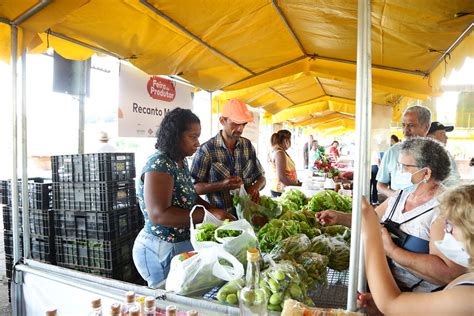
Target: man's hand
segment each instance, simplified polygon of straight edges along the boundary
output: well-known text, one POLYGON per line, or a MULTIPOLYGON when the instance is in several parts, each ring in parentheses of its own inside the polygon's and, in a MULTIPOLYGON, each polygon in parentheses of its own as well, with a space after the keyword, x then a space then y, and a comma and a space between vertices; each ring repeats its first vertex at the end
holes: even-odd
POLYGON ((219 209, 210 209, 209 211, 217 218, 222 221, 227 219, 231 221, 235 221, 236 219, 233 215, 223 210, 219 209))
POLYGON ((246 190, 250 197, 253 202, 258 203, 259 201, 259 188, 255 183, 254 185, 250 185, 246 190))
POLYGON ((231 176, 221 181, 223 182, 223 186, 225 190, 232 190, 240 188, 240 187, 243 183, 242 179, 240 177, 236 176, 231 176))
POLYGON ((394 243, 389 232, 388 231, 385 227, 381 226, 381 231, 383 244, 385 252, 385 253, 388 257, 392 257, 393 250, 394 251, 397 247, 395 243, 394 243))
POLYGON ((315 216, 316 220, 323 225, 335 225, 339 223, 339 215, 337 211, 331 210, 326 210, 316 213, 315 216))

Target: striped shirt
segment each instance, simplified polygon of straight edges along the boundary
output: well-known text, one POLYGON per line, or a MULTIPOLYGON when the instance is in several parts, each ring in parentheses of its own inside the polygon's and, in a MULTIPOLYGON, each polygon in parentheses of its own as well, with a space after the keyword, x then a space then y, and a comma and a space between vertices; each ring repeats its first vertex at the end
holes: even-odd
MULTIPOLYGON (((222 131, 202 145, 197 151, 192 164, 191 171, 191 175, 195 183, 212 183, 222 181, 231 176, 239 176, 243 181, 245 186, 252 185, 259 177, 264 175, 264 171, 258 159, 254 148, 249 140, 241 136, 235 146, 233 154, 229 151, 224 142, 222 131)), ((234 213, 232 202, 232 197, 229 191, 218 191, 207 194, 206 198, 210 204, 229 212, 234 213)))

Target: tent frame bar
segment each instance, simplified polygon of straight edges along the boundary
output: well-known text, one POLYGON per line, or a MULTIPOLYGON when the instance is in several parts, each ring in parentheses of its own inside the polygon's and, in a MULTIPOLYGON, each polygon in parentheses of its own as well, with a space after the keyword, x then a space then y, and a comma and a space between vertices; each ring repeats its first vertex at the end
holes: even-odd
POLYGON ((159 16, 161 17, 197 42, 217 55, 221 57, 236 66, 254 75, 256 74, 251 70, 247 68, 231 58, 205 42, 197 36, 192 33, 183 26, 165 14, 161 11, 145 0, 140 0, 141 5, 142 4, 159 16))
POLYGON ((474 30, 474 23, 473 21, 466 29, 454 42, 442 55, 429 69, 427 72, 430 73, 452 52, 463 40, 463 39, 469 35, 472 30, 474 30))
POLYGON ((278 5, 277 0, 272 0, 272 4, 280 17, 284 23, 288 31, 291 35, 298 46, 298 47, 303 54, 303 55, 307 55, 307 54, 299 39, 293 30, 288 21, 286 17, 283 13, 278 5))
POLYGON ((39 3, 38 3, 30 9, 25 12, 16 18, 12 21, 12 24, 17 25, 19 25, 41 10, 51 2, 51 0, 43 0, 39 3))
POLYGON ((51 30, 48 30, 47 33, 48 34, 56 37, 73 43, 78 45, 110 56, 119 59, 123 59, 118 55, 109 51, 102 49, 72 38, 62 34, 55 32, 51 30))

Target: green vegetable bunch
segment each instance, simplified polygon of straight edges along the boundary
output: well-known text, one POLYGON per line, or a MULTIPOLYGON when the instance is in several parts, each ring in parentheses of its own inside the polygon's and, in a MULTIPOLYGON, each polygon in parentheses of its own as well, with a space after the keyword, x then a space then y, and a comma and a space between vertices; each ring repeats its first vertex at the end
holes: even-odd
POLYGON ((291 236, 277 243, 270 253, 270 255, 274 260, 289 259, 296 257, 303 253, 307 251, 311 245, 310 239, 304 234, 296 234, 298 235, 291 236))
POLYGON ((197 229, 196 238, 196 240, 201 242, 204 241, 212 241, 216 242, 215 235, 215 231, 217 228, 217 226, 211 223, 205 223, 200 225, 197 229))
POLYGON ((343 271, 349 269, 350 252, 350 248, 345 242, 340 240, 336 237, 331 237, 330 239, 332 246, 331 248, 332 250, 329 256, 329 262, 328 267, 334 270, 339 271, 343 271))
POLYGON ((269 253, 274 247, 278 242, 291 236, 295 235, 299 233, 304 233, 310 238, 311 238, 319 234, 321 232, 319 230, 311 227, 305 222, 299 222, 292 220, 288 220, 272 219, 271 221, 261 228, 257 234, 257 238, 262 252, 269 253))
POLYGON ((323 255, 329 256, 331 253, 332 249, 332 245, 331 241, 327 236, 323 235, 319 235, 319 236, 314 237, 311 241, 310 251, 313 252, 323 255))
MULTIPOLYGON (((214 224, 210 223, 203 223, 197 228, 196 239, 196 240, 201 242, 204 241, 211 241, 218 242, 215 238, 215 231, 218 227, 214 224)), ((218 231, 218 237, 222 238, 229 237, 236 237, 240 235, 242 231, 234 230, 227 230, 223 229, 218 231)), ((227 219, 222 223, 221 227, 230 223, 231 222, 227 219)))
POLYGON ((286 210, 299 210, 304 206, 307 204, 307 197, 301 191, 296 189, 292 189, 283 193, 278 199, 278 200, 282 205, 285 211, 286 210))
POLYGON ((343 196, 340 195, 336 192, 331 190, 325 190, 318 193, 309 201, 308 206, 309 209, 314 212, 317 212, 330 209, 344 212, 348 213, 352 211, 352 201, 351 197, 343 196))
POLYGON ((312 252, 306 252, 297 257, 297 262, 301 264, 308 274, 308 278, 304 280, 309 287, 317 283, 327 283, 327 270, 326 268, 330 259, 327 256, 312 252))

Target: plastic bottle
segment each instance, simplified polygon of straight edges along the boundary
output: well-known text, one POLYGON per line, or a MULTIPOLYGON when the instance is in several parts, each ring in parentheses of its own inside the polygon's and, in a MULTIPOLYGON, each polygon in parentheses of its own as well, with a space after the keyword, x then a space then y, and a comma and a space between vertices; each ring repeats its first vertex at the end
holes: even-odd
POLYGON ((46 309, 45 315, 48 316, 56 316, 58 315, 57 310, 58 309, 52 308, 47 310, 46 309))
POLYGON ((156 314, 155 298, 151 296, 148 296, 145 298, 144 311, 143 315, 146 316, 155 316, 156 314))
POLYGON ((245 316, 253 315, 266 316, 267 314, 267 296, 265 291, 259 286, 260 268, 260 252, 255 248, 249 248, 247 252, 246 286, 241 290, 239 299, 240 315, 245 316))
POLYGON ((119 303, 114 303, 110 306, 110 310, 109 315, 112 316, 120 316, 121 314, 121 307, 119 303))
POLYGON ((101 316, 103 315, 102 311, 101 300, 100 298, 96 298, 92 300, 91 303, 92 310, 90 311, 89 316, 101 316))
POLYGON ((177 314, 177 310, 176 306, 172 305, 170 305, 166 307, 166 316, 176 316, 177 314))
POLYGON ((130 308, 134 307, 138 307, 139 309, 139 305, 135 302, 135 293, 132 291, 128 291, 125 295, 126 299, 125 300, 125 305, 123 306, 122 313, 123 316, 129 316, 130 314, 129 312, 130 308))

